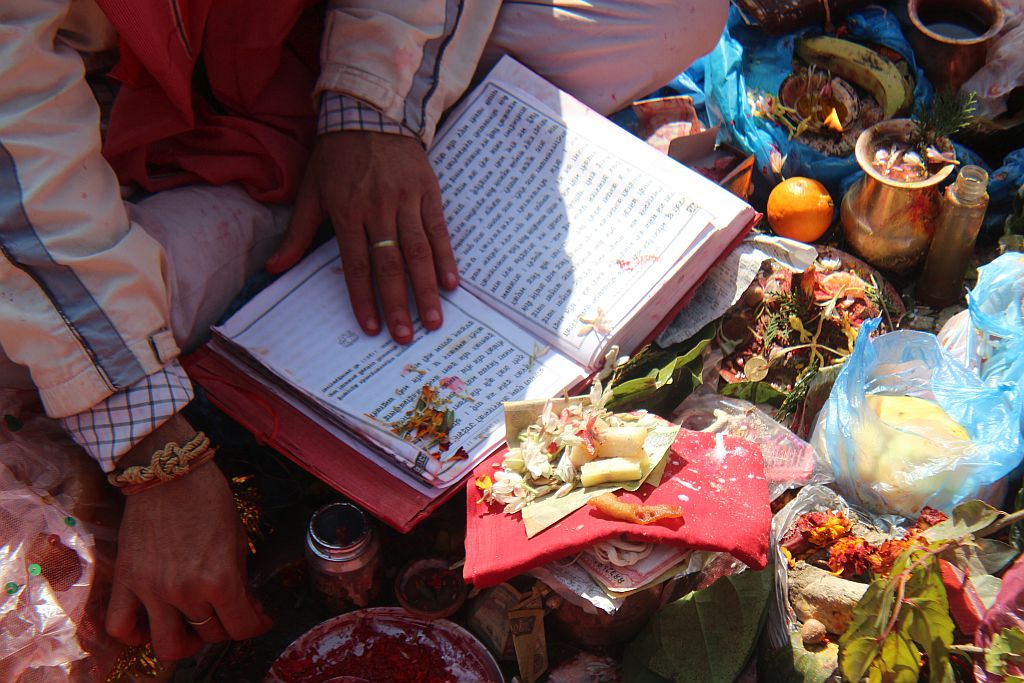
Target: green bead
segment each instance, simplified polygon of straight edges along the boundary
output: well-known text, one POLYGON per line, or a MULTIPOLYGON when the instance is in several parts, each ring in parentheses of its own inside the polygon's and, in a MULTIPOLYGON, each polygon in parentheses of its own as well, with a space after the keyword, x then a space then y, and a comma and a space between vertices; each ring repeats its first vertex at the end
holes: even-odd
POLYGON ((13 582, 10 582, 5 585, 5 592, 9 595, 13 595, 18 592, 19 588, 20 588, 18 584, 13 582))
POLYGON ((29 574, 33 576, 39 576, 41 573, 41 568, 39 564, 34 563, 29 565, 28 570, 29 574))
POLYGON ((75 518, 71 517, 72 516, 68 516, 64 518, 64 522, 67 526, 71 527, 75 526, 77 522, 76 522, 75 518))

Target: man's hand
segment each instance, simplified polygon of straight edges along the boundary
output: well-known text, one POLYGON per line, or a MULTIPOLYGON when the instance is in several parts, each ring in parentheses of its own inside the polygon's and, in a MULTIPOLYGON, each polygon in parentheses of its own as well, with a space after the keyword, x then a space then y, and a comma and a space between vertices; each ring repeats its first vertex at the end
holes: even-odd
MULTIPOLYGON (((267 630, 272 624, 257 602, 246 591, 245 567, 247 544, 227 481, 213 462, 207 462, 183 477, 127 497, 120 530, 114 581, 106 622, 108 633, 126 643, 138 645, 150 640, 159 659, 174 660, 193 655, 206 642, 251 638, 267 630)), ((121 465, 147 463, 150 455, 169 441, 186 442, 195 432, 178 416, 134 448, 121 465)))
POLYGON ((300 190, 287 232, 277 252, 266 264, 270 272, 283 272, 303 255, 325 217, 330 218, 338 241, 351 303, 356 317, 365 333, 375 336, 381 329, 373 286, 379 289, 384 318, 392 337, 401 344, 412 341, 412 324, 407 297, 406 272, 410 279, 421 321, 427 329, 437 329, 442 322, 438 283, 450 290, 458 285, 457 269, 442 211, 438 181, 418 140, 398 135, 347 130, 319 136, 300 190))

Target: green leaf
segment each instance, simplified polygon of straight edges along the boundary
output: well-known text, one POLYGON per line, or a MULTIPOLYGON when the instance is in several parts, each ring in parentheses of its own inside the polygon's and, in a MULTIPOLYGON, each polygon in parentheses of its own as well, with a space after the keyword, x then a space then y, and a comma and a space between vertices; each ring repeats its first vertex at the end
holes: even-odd
MULTIPOLYGON (((1024 521, 1013 524, 1010 528, 1009 539, 1011 544, 1019 551, 1024 551, 1024 521)), ((1024 485, 1018 492, 1014 504, 1014 511, 1021 510, 1024 506, 1024 485)), ((1024 185, 1022 185, 1022 192, 1024 192, 1024 185)))
POLYGON ((952 681, 952 669, 948 656, 954 629, 937 558, 930 556, 923 565, 914 566, 915 558, 926 557, 922 548, 913 548, 901 554, 894 564, 891 578, 881 577, 874 580, 856 606, 849 626, 840 639, 840 668, 845 680, 860 681, 867 674, 872 681, 915 681, 919 666, 919 650, 925 651, 929 658, 932 683, 952 681), (902 601, 897 603, 894 598, 900 576, 906 578, 902 601), (899 612, 891 632, 886 632, 897 608, 899 612))
POLYGON ((849 625, 839 640, 839 665, 845 679, 849 681, 858 681, 867 675, 867 671, 882 649, 882 644, 879 639, 888 622, 892 607, 893 591, 887 588, 887 582, 884 578, 872 581, 855 607, 849 625))
POLYGON ((839 666, 844 680, 853 681, 859 681, 865 676, 875 660, 879 655, 882 648, 876 637, 864 636, 851 639, 845 639, 845 632, 840 642, 839 666))
POLYGON ((983 538, 975 540, 978 545, 976 550, 979 561, 987 574, 994 574, 998 573, 1013 561, 1020 554, 1019 550, 1010 545, 994 539, 983 538))
POLYGON ((656 614, 627 650, 638 647, 647 653, 650 639, 656 639, 659 645, 658 652, 648 658, 647 667, 657 674, 677 682, 730 683, 742 672, 754 649, 766 612, 774 581, 771 567, 761 571, 745 571, 740 574, 724 577, 705 589, 693 592, 666 606, 656 614))
POLYGON ((924 531, 922 535, 930 541, 937 541, 959 539, 979 531, 987 527, 997 520, 1003 513, 989 505, 979 500, 971 500, 960 504, 955 507, 949 519, 924 531))
POLYGON ((1006 627, 993 637, 990 645, 985 654, 985 668, 986 672, 1003 676, 1009 675, 1007 669, 1012 663, 1019 667, 1024 665, 1024 631, 1017 627, 1006 627))
POLYGON ((713 338, 714 326, 709 325, 696 335, 687 340, 664 349, 651 345, 643 348, 614 373, 609 383, 612 395, 607 404, 608 409, 620 412, 643 408, 666 418, 700 383, 703 370, 703 352, 713 338))
POLYGON ((920 669, 918 650, 911 641, 895 631, 886 639, 882 645, 880 656, 873 664, 870 679, 877 680, 887 683, 917 683, 920 669))
POLYGON ((778 407, 784 400, 786 395, 776 389, 767 382, 747 382, 727 384, 721 388, 719 393, 726 396, 734 397, 749 401, 756 404, 770 404, 778 407))
POLYGON ((1002 586, 1002 580, 991 575, 986 574, 984 575, 970 577, 970 580, 974 587, 977 593, 979 598, 986 609, 991 609, 1002 586))
POLYGON ((907 583, 904 595, 906 618, 901 618, 901 632, 913 640, 929 658, 930 683, 945 683, 954 680, 948 651, 953 641, 954 624, 949 611, 948 601, 937 559, 933 557, 925 565, 915 569, 907 583))
POLYGON ((666 652, 662 649, 659 625, 655 622, 652 626, 652 634, 647 645, 638 648, 639 655, 649 673, 663 679, 672 680, 672 666, 666 652))

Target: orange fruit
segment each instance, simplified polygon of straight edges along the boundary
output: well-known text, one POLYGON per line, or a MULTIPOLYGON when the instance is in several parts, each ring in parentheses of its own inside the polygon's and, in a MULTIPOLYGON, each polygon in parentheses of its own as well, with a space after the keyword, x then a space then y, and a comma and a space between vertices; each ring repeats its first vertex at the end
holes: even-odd
POLYGON ((815 241, 825 233, 832 223, 834 211, 834 202, 826 188, 818 181, 804 177, 794 177, 785 180, 777 185, 770 193, 767 204, 767 217, 773 231, 780 236, 807 243, 815 241))

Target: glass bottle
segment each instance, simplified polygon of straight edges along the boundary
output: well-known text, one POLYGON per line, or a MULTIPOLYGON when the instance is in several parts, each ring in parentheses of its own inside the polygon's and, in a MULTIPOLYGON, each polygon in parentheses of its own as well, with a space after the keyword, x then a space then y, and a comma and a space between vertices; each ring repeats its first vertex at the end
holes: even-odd
POLYGON ((938 223, 927 255, 923 272, 916 288, 916 297, 918 302, 935 307, 946 307, 962 299, 965 270, 970 260, 978 233, 985 215, 989 199, 987 192, 988 173, 980 166, 968 165, 962 168, 956 182, 947 187, 943 197, 938 223))
POLYGON ((306 540, 306 557, 311 585, 331 610, 340 612, 368 606, 376 597, 379 590, 379 542, 371 520, 361 509, 349 503, 332 503, 318 510, 310 519, 306 540))

